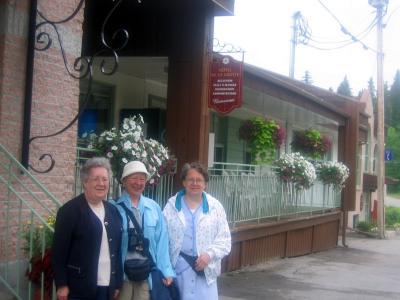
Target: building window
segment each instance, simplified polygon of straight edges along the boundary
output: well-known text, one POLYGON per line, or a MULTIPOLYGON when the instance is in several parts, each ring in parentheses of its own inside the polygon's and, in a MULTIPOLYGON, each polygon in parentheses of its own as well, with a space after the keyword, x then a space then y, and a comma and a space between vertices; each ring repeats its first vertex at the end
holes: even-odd
MULTIPOLYGON (((82 137, 83 134, 92 132, 98 134, 111 128, 113 123, 113 112, 114 96, 115 90, 114 86, 96 82, 92 82, 92 91, 89 95, 89 101, 85 109, 79 118, 78 123, 78 136, 82 137)), ((86 96, 86 92, 88 83, 85 81, 80 81, 80 106, 83 106, 86 96)))

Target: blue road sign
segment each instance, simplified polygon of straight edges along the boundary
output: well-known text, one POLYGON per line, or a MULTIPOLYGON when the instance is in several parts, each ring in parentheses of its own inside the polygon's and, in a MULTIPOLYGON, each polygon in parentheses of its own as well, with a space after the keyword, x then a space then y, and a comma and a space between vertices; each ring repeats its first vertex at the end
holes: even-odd
POLYGON ((389 161, 393 160, 393 154, 391 149, 385 149, 384 158, 385 161, 389 161))

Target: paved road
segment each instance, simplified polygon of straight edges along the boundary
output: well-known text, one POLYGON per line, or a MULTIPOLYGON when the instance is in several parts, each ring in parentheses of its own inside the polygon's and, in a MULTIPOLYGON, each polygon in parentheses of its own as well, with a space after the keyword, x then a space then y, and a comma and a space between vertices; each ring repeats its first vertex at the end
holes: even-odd
POLYGON ((239 271, 223 274, 219 279, 219 288, 220 300, 259 300, 264 299, 275 300, 292 299, 301 300, 306 299, 327 300, 350 299, 375 300, 400 299, 400 236, 392 235, 390 239, 380 240, 349 233, 347 241, 348 247, 339 246, 334 249, 327 251, 300 257, 274 260, 267 263, 239 271))
POLYGON ((400 207, 400 199, 393 198, 386 196, 385 199, 385 206, 389 206, 400 207))

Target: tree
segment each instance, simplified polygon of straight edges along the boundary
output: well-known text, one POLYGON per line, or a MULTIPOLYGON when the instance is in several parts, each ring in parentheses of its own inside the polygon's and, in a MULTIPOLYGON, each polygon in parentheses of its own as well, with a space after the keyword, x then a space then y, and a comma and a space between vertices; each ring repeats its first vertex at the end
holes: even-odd
MULTIPOLYGON (((400 174, 398 170, 400 162, 400 133, 399 128, 389 127, 387 134, 386 141, 386 146, 385 144, 386 149, 391 149, 393 156, 393 160, 386 162, 385 167, 386 172, 386 176, 393 178, 400 179, 400 174)), ((399 190, 399 186, 392 186, 388 186, 390 192, 396 192, 399 190)))
POLYGON ((307 70, 306 70, 302 80, 304 83, 309 84, 311 85, 313 82, 312 77, 309 71, 307 70))
POLYGON ((346 75, 343 80, 340 84, 337 90, 337 93, 344 96, 352 96, 352 94, 350 86, 346 75))
MULTIPOLYGON (((393 84, 392 84, 388 94, 387 99, 388 104, 386 105, 385 106, 385 117, 388 116, 388 120, 386 123, 391 126, 398 128, 399 128, 400 122, 399 118, 400 110, 400 72, 398 69, 397 71, 394 78, 393 84)), ((386 98, 385 100, 385 105, 386 103, 386 98)))

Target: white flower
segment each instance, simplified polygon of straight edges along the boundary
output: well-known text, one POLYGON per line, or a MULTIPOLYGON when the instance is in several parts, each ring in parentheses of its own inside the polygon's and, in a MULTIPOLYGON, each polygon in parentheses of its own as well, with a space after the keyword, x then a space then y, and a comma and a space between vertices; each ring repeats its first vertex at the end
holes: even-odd
POLYGON ((135 143, 136 141, 137 143, 140 139, 140 133, 139 132, 135 132, 133 135, 135 143))
POLYGON ((157 156, 153 156, 153 157, 156 161, 159 166, 161 166, 162 162, 161 161, 157 156))
POLYGON ((128 150, 131 149, 132 145, 133 144, 129 141, 126 141, 123 146, 124 150, 128 150))
POLYGON ((324 162, 316 164, 316 167, 318 175, 318 179, 322 181, 322 183, 328 185, 332 185, 338 189, 342 189, 346 180, 349 176, 349 170, 347 166, 340 162, 326 161, 328 162, 324 162))
POLYGON ((311 187, 316 178, 316 174, 314 166, 298 153, 293 153, 291 154, 284 154, 281 159, 277 160, 276 164, 277 168, 275 169, 276 173, 280 179, 284 182, 291 182, 295 184, 296 189, 300 190, 311 187))
POLYGON ((90 146, 109 158, 113 168, 113 171, 116 176, 120 176, 124 165, 130 161, 135 160, 139 160, 144 163, 152 176, 153 182, 154 184, 160 176, 158 169, 165 163, 168 158, 168 152, 166 148, 157 141, 152 139, 145 139, 142 131, 144 127, 143 119, 140 115, 123 119, 120 131, 115 128, 103 132, 98 136, 93 134, 89 136, 90 142, 90 146), (120 151, 122 148, 123 152, 120 151))

